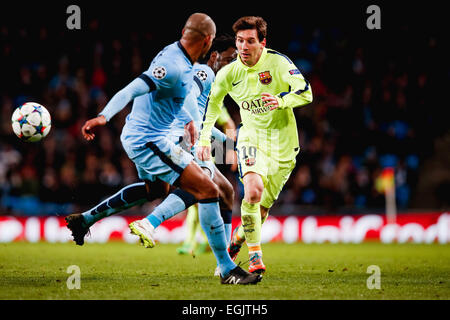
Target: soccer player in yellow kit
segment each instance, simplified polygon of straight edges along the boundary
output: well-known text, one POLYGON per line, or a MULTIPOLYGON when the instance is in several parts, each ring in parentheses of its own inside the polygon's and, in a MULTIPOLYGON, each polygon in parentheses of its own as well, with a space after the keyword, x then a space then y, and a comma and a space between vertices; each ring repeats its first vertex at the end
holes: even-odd
POLYGON ((211 151, 210 138, 212 128, 219 114, 226 93, 239 105, 242 122, 237 136, 236 147, 240 177, 244 186, 244 198, 241 204, 241 226, 235 230, 229 249, 230 256, 235 259, 243 242, 247 242, 250 260, 249 272, 263 274, 266 268, 262 260, 261 237, 261 226, 267 217, 269 210, 280 193, 296 164, 296 157, 299 151, 298 133, 293 108, 303 106, 312 102, 312 91, 308 82, 288 57, 266 47, 267 23, 260 17, 249 16, 238 19, 233 25, 239 57, 219 71, 211 90, 199 142, 198 155, 199 159, 206 160, 210 158, 211 151))

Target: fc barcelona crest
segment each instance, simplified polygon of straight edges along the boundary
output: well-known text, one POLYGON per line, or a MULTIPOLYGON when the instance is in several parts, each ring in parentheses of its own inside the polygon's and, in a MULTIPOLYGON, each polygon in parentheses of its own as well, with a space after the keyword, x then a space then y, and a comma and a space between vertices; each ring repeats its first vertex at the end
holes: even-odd
POLYGON ((245 165, 248 166, 252 166, 256 163, 256 159, 254 158, 245 158, 245 165))
POLYGON ((259 79, 261 83, 267 85, 271 83, 272 81, 272 77, 270 73, 270 71, 265 71, 258 74, 259 75, 259 79))

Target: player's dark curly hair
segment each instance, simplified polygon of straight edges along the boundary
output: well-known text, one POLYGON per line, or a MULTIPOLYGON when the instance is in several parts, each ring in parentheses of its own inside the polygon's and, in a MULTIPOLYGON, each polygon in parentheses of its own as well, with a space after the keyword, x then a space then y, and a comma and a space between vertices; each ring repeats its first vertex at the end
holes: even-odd
POLYGON ((211 47, 210 52, 214 52, 215 51, 219 52, 219 53, 227 50, 231 47, 235 48, 235 39, 231 36, 227 34, 222 35, 215 38, 211 47))
POLYGON ((220 53, 225 51, 231 47, 236 49, 235 42, 235 38, 227 34, 223 34, 215 38, 211 47, 211 48, 205 57, 205 58, 200 60, 199 62, 201 63, 205 63, 209 60, 211 53, 216 51, 220 53))
POLYGON ((264 37, 265 39, 267 35, 267 24, 265 20, 261 17, 257 16, 244 16, 239 19, 233 24, 232 28, 236 35, 238 31, 245 30, 254 29, 258 30, 257 31, 259 41, 263 41, 264 37))

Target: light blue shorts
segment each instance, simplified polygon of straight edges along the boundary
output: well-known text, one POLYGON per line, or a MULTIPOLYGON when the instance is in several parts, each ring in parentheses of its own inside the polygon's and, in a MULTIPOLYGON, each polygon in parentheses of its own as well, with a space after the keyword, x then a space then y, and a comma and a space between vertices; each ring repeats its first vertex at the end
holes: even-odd
POLYGON ((214 163, 210 160, 206 161, 203 161, 198 159, 196 149, 197 145, 195 145, 193 149, 192 147, 192 153, 194 157, 194 161, 202 168, 205 168, 209 170, 211 180, 214 179, 215 168, 216 168, 214 163))
POLYGON ((215 167, 216 169, 215 164, 211 161, 203 161, 198 159, 196 151, 197 144, 195 144, 193 148, 189 151, 186 150, 186 147, 182 140, 183 137, 181 137, 178 135, 171 135, 167 138, 170 140, 176 145, 178 145, 182 148, 187 152, 188 152, 193 156, 194 160, 201 168, 205 168, 209 170, 210 174, 210 178, 213 179, 214 177, 215 167))
POLYGON ((173 185, 180 176, 184 170, 194 158, 191 154, 185 151, 168 138, 164 137, 157 141, 148 142, 145 147, 139 148, 133 148, 125 144, 123 146, 129 157, 135 164, 139 178, 144 180, 155 181, 157 178, 170 184, 173 185))

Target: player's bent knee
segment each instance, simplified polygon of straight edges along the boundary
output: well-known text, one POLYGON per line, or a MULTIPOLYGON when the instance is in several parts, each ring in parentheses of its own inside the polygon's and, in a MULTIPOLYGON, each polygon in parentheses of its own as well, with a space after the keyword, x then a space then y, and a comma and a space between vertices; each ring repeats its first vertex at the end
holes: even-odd
POLYGON ((261 176, 257 174, 253 173, 249 173, 244 176, 244 185, 245 199, 251 203, 261 202, 262 194, 264 189, 264 185, 261 176))
POLYGON ((250 203, 256 203, 261 201, 262 193, 263 192, 258 192, 254 190, 252 192, 251 190, 245 198, 250 203))
POLYGON ((253 203, 260 202, 262 197, 263 190, 263 186, 259 186, 258 184, 252 184, 245 188, 245 199, 251 203, 253 203))
POLYGON ((201 199, 219 198, 219 190, 217 186, 203 170, 194 162, 191 162, 185 169, 180 177, 180 188, 190 193, 200 202, 201 199))
POLYGON ((220 193, 219 190, 218 186, 210 179, 205 174, 203 177, 199 178, 196 182, 197 189, 197 193, 196 198, 200 200, 203 199, 215 198, 219 198, 220 193))
POLYGON ((209 179, 209 183, 205 187, 204 193, 205 193, 204 197, 207 198, 219 198, 220 193, 218 188, 217 185, 210 180, 209 179))

